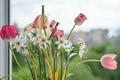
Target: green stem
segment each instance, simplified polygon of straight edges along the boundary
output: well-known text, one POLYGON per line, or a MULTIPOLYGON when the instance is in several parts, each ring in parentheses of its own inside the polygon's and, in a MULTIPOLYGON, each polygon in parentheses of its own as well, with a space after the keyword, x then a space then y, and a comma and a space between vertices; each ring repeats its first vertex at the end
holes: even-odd
POLYGON ((68 40, 75 27, 76 25, 75 23, 69 34, 67 38, 67 40, 68 40))
POLYGON ((53 57, 53 71, 54 73, 53 78, 54 76, 53 80, 55 80, 55 73, 56 69, 55 64, 56 66, 55 60, 56 56, 55 45, 55 41, 53 44, 52 51, 53 55, 52 53, 53 57))
POLYGON ((38 80, 37 75, 37 71, 35 66, 34 57, 31 53, 29 56, 30 63, 31 61, 31 66, 34 73, 35 79, 36 80, 38 80))
POLYGON ((100 62, 100 60, 92 59, 88 60, 81 61, 80 63, 77 64, 77 65, 88 62, 100 62))
POLYGON ((55 65, 55 56, 53 57, 54 59, 54 80, 55 80, 55 70, 56 72, 55 65))
POLYGON ((41 18, 43 24, 44 22, 44 5, 42 5, 42 17, 41 18))
POLYGON ((46 72, 45 61, 45 54, 43 52, 43 58, 44 62, 43 67, 44 65, 44 77, 46 80, 46 72))
MULTIPOLYGON (((66 73, 68 71, 68 67, 69 59, 68 57, 66 60, 66 73)), ((65 77, 66 79, 66 74, 65 77)))
POLYGON ((35 79, 34 74, 31 67, 28 59, 27 58, 26 56, 26 60, 30 71, 32 76, 33 80, 35 79))
POLYGON ((16 78, 20 80, 24 80, 22 78, 14 75, 7 75, 1 78, 0 79, 1 80, 11 76, 16 78))
POLYGON ((27 76, 29 75, 23 70, 23 69, 17 59, 14 53, 13 48, 12 50, 9 42, 8 44, 9 46, 13 56, 16 62, 16 63, 23 73, 27 76))
POLYGON ((47 36, 47 33, 45 29, 44 30, 45 36, 47 36))
POLYGON ((41 73, 41 69, 42 71, 41 66, 41 59, 40 50, 38 50, 38 57, 39 63, 40 75, 40 80, 42 80, 41 73))
POLYGON ((42 57, 39 58, 41 58, 40 61, 40 80, 42 80, 42 57))
POLYGON ((62 80, 63 70, 63 56, 64 58, 63 53, 64 55, 63 50, 62 48, 61 53, 61 78, 60 76, 61 79, 59 80, 62 80))
POLYGON ((57 28, 60 23, 58 21, 55 26, 55 30, 57 28))
MULTIPOLYGON (((44 24, 44 5, 42 5, 42 24, 44 24)), ((44 32, 47 37, 47 34, 44 28, 44 32)))
POLYGON ((44 22, 44 5, 42 5, 42 22, 44 22))

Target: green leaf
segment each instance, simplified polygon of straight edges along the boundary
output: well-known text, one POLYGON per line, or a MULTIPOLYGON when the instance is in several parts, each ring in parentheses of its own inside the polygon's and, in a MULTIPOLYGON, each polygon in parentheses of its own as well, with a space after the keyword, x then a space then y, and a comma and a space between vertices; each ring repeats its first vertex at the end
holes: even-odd
POLYGON ((73 73, 68 73, 66 77, 67 78, 75 74, 73 73))
POLYGON ((71 52, 72 53, 79 53, 79 49, 80 45, 78 44, 74 45, 73 44, 73 48, 71 52))

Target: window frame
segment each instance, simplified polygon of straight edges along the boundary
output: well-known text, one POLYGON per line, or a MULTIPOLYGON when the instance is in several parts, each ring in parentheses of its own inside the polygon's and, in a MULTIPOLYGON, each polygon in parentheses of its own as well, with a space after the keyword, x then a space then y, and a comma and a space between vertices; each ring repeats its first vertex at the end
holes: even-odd
MULTIPOLYGON (((5 41, 1 39, 0 40, 0 78, 6 75, 10 75, 12 72, 12 56, 9 50, 9 49, 7 41, 5 41)), ((10 0, 0 0, 0 30, 2 26, 3 25, 10 25, 10 0)), ((9 78, 3 79, 6 80, 12 80, 11 77, 7 77, 9 78)))

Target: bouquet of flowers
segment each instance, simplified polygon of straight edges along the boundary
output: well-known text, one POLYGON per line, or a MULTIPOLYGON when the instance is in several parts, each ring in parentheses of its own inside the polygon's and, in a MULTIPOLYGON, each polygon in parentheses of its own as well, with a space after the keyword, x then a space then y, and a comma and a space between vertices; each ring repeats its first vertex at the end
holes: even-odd
MULTIPOLYGON (((69 63, 72 57, 76 56, 74 55, 79 55, 81 59, 86 47, 85 42, 83 39, 79 38, 78 41, 79 39, 78 43, 74 44, 70 43, 70 39, 69 41, 70 36, 74 29, 76 25, 80 26, 87 18, 84 14, 80 13, 75 19, 74 22, 75 24, 66 38, 65 34, 64 36, 64 31, 59 29, 58 28, 59 22, 57 22, 54 20, 50 21, 52 22, 50 24, 47 17, 44 13, 44 6, 42 6, 42 15, 38 15, 32 23, 26 26, 21 33, 18 32, 16 26, 12 25, 4 25, 1 30, 0 32, 0 36, 3 40, 7 40, 13 57, 17 64, 20 69, 26 77, 31 74, 31 78, 29 77, 28 76, 28 80, 66 80, 69 73, 68 70, 69 63), (30 72, 30 74, 27 73, 23 68, 17 59, 16 55, 16 52, 21 54, 25 60, 27 65, 30 72)), ((117 67, 117 63, 115 59, 117 55, 115 54, 106 54, 99 60, 91 59, 87 60, 83 60, 77 64, 75 65, 80 65, 80 64, 92 61, 95 62, 100 62, 104 68, 112 70, 115 70, 117 67)), ((23 79, 19 77, 15 77, 21 80, 23 80, 23 79)), ((1 80, 6 77, 4 77, 0 79, 1 80)))

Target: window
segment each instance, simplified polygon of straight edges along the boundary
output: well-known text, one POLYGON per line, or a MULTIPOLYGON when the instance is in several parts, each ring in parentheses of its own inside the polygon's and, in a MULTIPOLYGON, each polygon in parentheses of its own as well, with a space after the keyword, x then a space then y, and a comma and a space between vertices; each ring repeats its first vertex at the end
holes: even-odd
MULTIPOLYGON (((119 26, 120 16, 119 17, 120 12, 118 9, 120 6, 119 1, 117 0, 110 0, 112 1, 106 0, 97 1, 95 0, 91 1, 85 0, 69 0, 69 2, 62 0, 23 0, 0 0, 0 27, 5 24, 9 24, 11 22, 11 24, 15 24, 19 27, 17 28, 23 28, 34 20, 36 16, 41 14, 41 5, 44 4, 45 6, 45 13, 48 17, 50 21, 53 19, 54 19, 60 22, 60 24, 59 28, 61 29, 65 29, 65 32, 67 32, 71 30, 72 26, 74 23, 74 19, 79 13, 80 12, 85 13, 88 18, 88 19, 85 24, 80 27, 77 28, 76 33, 80 31, 77 30, 89 31, 90 31, 90 33, 87 41, 88 41, 93 44, 92 41, 94 40, 90 39, 89 41, 89 38, 91 38, 91 34, 94 34, 92 30, 90 29, 95 29, 99 28, 104 29, 108 29, 109 31, 109 36, 113 36, 116 29, 120 28, 119 26), (10 7, 10 1, 11 3, 11 8, 10 7), (10 15, 10 11, 11 12, 11 15, 10 15), (11 17, 11 19, 10 21, 10 17, 11 17)), ((11 73, 12 67, 12 56, 9 52, 8 48, 8 44, 4 41, 0 39, 0 77, 4 77, 3 76, 11 73)), ((75 33, 76 37, 78 37, 77 35, 76 35, 75 33)), ((86 34, 88 33, 87 31, 86 34)), ((80 37, 82 36, 78 36, 80 37)))
MULTIPOLYGON (((11 59, 8 48, 8 44, 4 41, 1 39, 0 40, 0 77, 2 77, 6 75, 9 75, 10 73, 10 66, 11 62, 10 57, 11 59)), ((10 6, 9 0, 0 0, 0 28, 1 30, 1 26, 7 24, 9 24, 10 20, 9 22, 10 17, 9 14, 10 16, 9 11, 9 4, 10 6)), ((5 79, 8 80, 8 79, 9 78, 5 79)))

